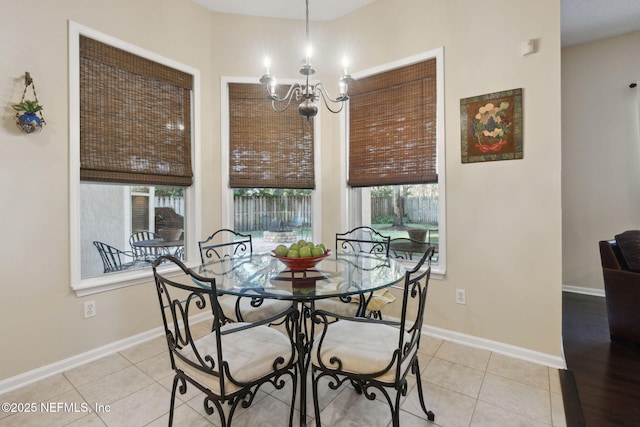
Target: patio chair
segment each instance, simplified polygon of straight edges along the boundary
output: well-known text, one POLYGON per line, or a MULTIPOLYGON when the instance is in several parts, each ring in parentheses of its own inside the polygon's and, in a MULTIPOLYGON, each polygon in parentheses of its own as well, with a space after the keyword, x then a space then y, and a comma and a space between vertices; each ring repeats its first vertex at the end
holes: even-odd
MULTIPOLYGON (((355 297, 351 296, 319 300, 314 303, 316 308, 346 316, 363 316, 381 318, 381 308, 388 303, 394 301, 395 297, 386 290, 381 290, 355 297)), ((381 234, 371 227, 361 226, 344 233, 336 233, 335 245, 337 258, 342 254, 354 253, 359 254, 367 254, 385 257, 389 257, 389 249, 390 237, 381 234)))
POLYGON ((203 403, 206 413, 210 415, 217 411, 222 426, 231 425, 238 405, 245 408, 250 406, 261 386, 268 383, 280 391, 288 382, 293 388, 289 418, 289 426, 293 424, 294 407, 298 377, 293 333, 298 314, 291 306, 285 314, 286 334, 265 325, 277 319, 269 317, 260 322, 223 324, 224 317, 218 302, 215 279, 202 277, 190 270, 177 258, 170 256, 160 256, 152 265, 156 287, 172 368, 174 372, 168 425, 172 427, 177 391, 186 395, 188 385, 193 385, 204 394, 203 403), (201 319, 203 313, 210 315, 211 327, 207 318, 207 328, 192 323, 194 318, 201 319), (170 276, 165 276, 158 268, 162 262, 172 268, 170 276), (198 282, 207 286, 196 286, 193 282, 198 282), (285 377, 290 377, 291 381, 285 381, 285 377))
POLYGON ((134 243, 147 240, 162 239, 160 235, 148 230, 142 231, 131 234, 129 241, 132 251, 135 255, 137 260, 150 263, 160 256, 167 254, 165 248, 159 247, 145 247, 135 246, 134 243))
POLYGON ((392 425, 396 427, 400 426, 400 401, 402 396, 406 396, 409 388, 407 378, 409 370, 415 375, 419 400, 422 409, 430 421, 434 421, 434 413, 426 409, 420 376, 420 369, 418 355, 428 286, 431 270, 431 259, 435 248, 430 247, 411 271, 407 271, 402 289, 402 308, 400 322, 394 322, 356 317, 337 316, 339 321, 332 321, 337 314, 319 310, 312 312, 311 318, 321 332, 314 342, 311 351, 311 359, 312 389, 314 402, 316 426, 321 426, 318 384, 323 377, 329 377, 329 387, 334 391, 347 381, 353 385, 356 391, 370 400, 375 400, 377 395, 376 390, 380 391, 389 405, 392 413, 392 425), (390 395, 395 389, 395 397, 390 395))
POLYGON ((108 273, 125 270, 132 267, 137 264, 136 259, 136 255, 132 252, 123 251, 105 243, 98 241, 93 241, 93 243, 100 255, 103 265, 104 273, 108 273), (128 262, 127 259, 131 259, 128 262))
POLYGON ((177 258, 181 260, 184 260, 185 256, 185 253, 184 246, 180 246, 175 252, 173 255, 177 258))
MULTIPOLYGON (((287 311, 292 305, 291 300, 266 299, 248 294, 247 297, 238 297, 226 296, 219 299, 220 305, 228 320, 239 322, 255 322, 287 311)), ((224 262, 238 256, 252 254, 253 248, 251 235, 244 234, 228 229, 220 229, 203 241, 198 242, 202 264, 210 261, 217 260, 224 262)))
POLYGON ((390 254, 395 258, 409 260, 413 260, 414 255, 420 256, 431 246, 428 241, 416 240, 409 238, 396 238, 390 240, 390 254))
POLYGON ((309 227, 310 225, 308 221, 306 221, 304 217, 300 216, 294 216, 289 223, 293 229, 295 229, 299 237, 303 239, 309 237, 310 237, 310 231, 309 227))

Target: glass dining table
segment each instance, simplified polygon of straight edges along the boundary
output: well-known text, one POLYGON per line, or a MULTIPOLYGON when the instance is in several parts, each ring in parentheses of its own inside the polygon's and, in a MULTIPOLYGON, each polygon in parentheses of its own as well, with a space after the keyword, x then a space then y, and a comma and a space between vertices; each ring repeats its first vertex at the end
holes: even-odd
POLYGON ((290 300, 299 313, 294 339, 298 357, 300 377, 300 424, 306 426, 306 380, 310 358, 310 352, 313 342, 313 327, 308 321, 316 300, 328 298, 339 298, 346 300, 358 296, 357 300, 361 301, 358 313, 363 314, 367 299, 364 295, 370 295, 374 291, 388 287, 401 281, 405 278, 406 269, 401 263, 391 258, 365 254, 334 254, 322 259, 312 268, 304 269, 290 269, 269 253, 255 253, 248 255, 228 258, 203 264, 192 269, 198 274, 208 278, 215 278, 217 293, 244 297, 257 297, 290 300))

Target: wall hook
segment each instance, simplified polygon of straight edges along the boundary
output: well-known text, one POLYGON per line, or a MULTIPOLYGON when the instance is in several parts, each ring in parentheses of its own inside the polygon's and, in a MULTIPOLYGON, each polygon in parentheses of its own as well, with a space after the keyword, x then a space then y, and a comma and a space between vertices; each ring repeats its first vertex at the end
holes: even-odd
POLYGON ((20 103, 12 105, 12 107, 16 112, 15 120, 18 127, 25 133, 37 133, 41 131, 46 122, 42 113, 43 107, 38 101, 34 83, 30 74, 27 70, 25 73, 25 86, 20 103), (26 94, 28 87, 32 88, 34 98, 33 100, 25 99, 26 94))

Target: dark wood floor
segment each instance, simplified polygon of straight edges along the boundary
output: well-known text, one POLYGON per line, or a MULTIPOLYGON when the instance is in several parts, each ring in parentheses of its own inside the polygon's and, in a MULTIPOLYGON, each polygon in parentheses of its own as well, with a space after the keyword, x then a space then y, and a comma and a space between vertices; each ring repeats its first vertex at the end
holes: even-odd
MULTIPOLYGON (((570 427, 582 424, 595 427, 614 426, 640 426, 640 349, 626 346, 610 341, 609 336, 605 298, 599 297, 563 292, 563 342, 569 377, 573 374, 581 408, 582 414, 571 414, 571 410, 567 411, 566 404, 567 422, 570 427)), ((563 394, 567 402, 571 402, 571 397, 566 395, 563 383, 563 394)))

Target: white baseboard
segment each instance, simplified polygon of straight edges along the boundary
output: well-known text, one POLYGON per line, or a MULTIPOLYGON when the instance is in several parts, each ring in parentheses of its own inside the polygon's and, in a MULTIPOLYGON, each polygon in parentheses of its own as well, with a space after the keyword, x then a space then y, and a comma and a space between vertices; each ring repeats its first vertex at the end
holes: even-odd
POLYGON ((539 352, 532 350, 503 343, 473 336, 432 326, 424 325, 422 334, 476 348, 487 350, 515 358, 539 364, 556 369, 566 369, 566 363, 563 356, 556 356, 539 352))
MULTIPOLYGON (((161 326, 134 336, 108 344, 104 346, 79 354, 71 357, 0 381, 0 394, 2 394, 38 381, 46 378, 69 370, 79 366, 99 359, 158 337, 164 335, 164 327, 161 326)), ((202 321, 209 317, 209 314, 204 313, 193 317, 194 321, 202 321)))
MULTIPOLYGON (((162 335, 164 328, 158 327, 140 334, 121 340, 106 345, 42 367, 0 381, 0 394, 2 394, 85 364, 150 340, 162 335)), ((423 328, 423 334, 473 347, 496 352, 508 356, 559 369, 566 369, 566 364, 563 357, 554 356, 515 346, 426 325, 423 328)), ((208 315, 203 315, 201 320, 205 320, 208 315)))
POLYGON ((601 297, 605 297, 604 289, 596 289, 592 288, 580 287, 568 285, 563 285, 562 288, 563 291, 566 292, 581 294, 601 297))
POLYGON ((164 328, 159 327, 152 330, 85 352, 71 357, 0 381, 0 394, 5 393, 43 379, 53 375, 67 371, 81 365, 94 361, 130 347, 147 341, 162 335, 164 328))

